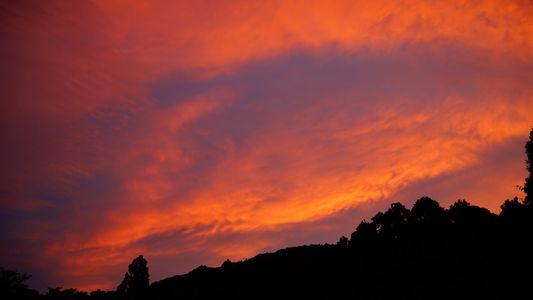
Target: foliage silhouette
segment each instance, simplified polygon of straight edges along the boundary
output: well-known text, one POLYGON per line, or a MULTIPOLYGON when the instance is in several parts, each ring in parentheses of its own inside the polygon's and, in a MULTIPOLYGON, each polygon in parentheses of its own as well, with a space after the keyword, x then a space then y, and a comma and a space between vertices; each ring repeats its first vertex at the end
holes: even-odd
MULTIPOLYGON (((342 236, 335 245, 309 245, 279 250, 274 253, 260 254, 252 258, 237 262, 225 261, 220 267, 212 268, 203 265, 186 274, 172 277, 149 284, 147 263, 142 255, 133 260, 116 292, 95 291, 89 294, 72 289, 55 288, 40 297, 47 299, 282 299, 337 299, 341 298, 362 299, 533 299, 533 246, 530 239, 533 234, 533 208, 531 196, 531 170, 533 139, 533 129, 526 147, 528 175, 523 191, 527 194, 523 201, 518 198, 504 201, 498 215, 463 200, 458 200, 448 208, 444 208, 436 201, 428 197, 419 198, 410 209, 399 203, 394 203, 384 212, 379 212, 369 221, 363 220, 349 238, 342 236)), ((17 273, 13 285, 2 283, 2 293, 9 291, 26 291, 27 287, 21 283, 28 277, 17 273)), ((13 297, 8 299, 33 299, 13 297)))
POLYGON ((24 282, 31 278, 31 275, 26 274, 22 274, 16 271, 7 269, 0 267, 0 299, 33 299, 37 298, 38 294, 37 290, 30 289, 24 282))
POLYGON ((341 237, 337 243, 337 246, 342 247, 348 247, 349 241, 347 237, 343 236, 341 236, 341 237))
POLYGON ((49 287, 48 292, 45 296, 46 299, 74 300, 78 300, 89 299, 89 293, 82 291, 78 291, 77 289, 73 288, 69 288, 65 289, 61 287, 57 287, 55 288, 50 288, 49 287))
POLYGON ((525 146, 525 151, 527 156, 526 163, 526 168, 529 172, 528 176, 525 180, 524 188, 523 189, 526 194, 524 200, 525 204, 529 206, 533 206, 533 165, 532 167, 533 161, 533 130, 531 130, 529 135, 529 139, 525 146))
POLYGON ((126 272, 122 281, 117 287, 116 292, 121 295, 125 295, 128 291, 130 282, 130 276, 128 272, 126 272))
POLYGON ((148 291, 149 287, 149 271, 147 266, 147 262, 143 255, 140 255, 132 261, 128 268, 128 272, 126 272, 123 280, 117 288, 117 295, 130 299, 139 299, 145 297, 148 291))

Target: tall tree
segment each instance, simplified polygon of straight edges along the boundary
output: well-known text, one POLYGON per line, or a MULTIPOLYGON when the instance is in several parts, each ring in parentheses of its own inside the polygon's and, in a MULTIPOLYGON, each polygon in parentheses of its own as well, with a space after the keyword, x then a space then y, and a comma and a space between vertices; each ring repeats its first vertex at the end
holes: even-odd
POLYGON ((147 266, 147 262, 143 255, 140 255, 132 261, 128 268, 128 272, 126 272, 124 278, 122 282, 117 288, 117 292, 124 295, 128 296, 128 298, 140 298, 145 295, 148 290, 149 286, 149 270, 147 266))
POLYGON ((533 165, 532 167, 533 161, 533 128, 529 135, 529 140, 525 146, 525 150, 527 157, 526 163, 526 167, 529 173, 528 176, 525 180, 524 191, 526 195, 524 199, 524 203, 529 206, 533 205, 533 165))
POLYGON ((38 294, 37 290, 30 289, 25 283, 32 275, 23 274, 16 271, 7 269, 0 267, 0 299, 30 299, 37 298, 38 294))
POLYGON ((124 276, 123 280, 119 285, 116 290, 120 295, 126 294, 129 288, 130 280, 130 276, 128 272, 126 272, 124 276))

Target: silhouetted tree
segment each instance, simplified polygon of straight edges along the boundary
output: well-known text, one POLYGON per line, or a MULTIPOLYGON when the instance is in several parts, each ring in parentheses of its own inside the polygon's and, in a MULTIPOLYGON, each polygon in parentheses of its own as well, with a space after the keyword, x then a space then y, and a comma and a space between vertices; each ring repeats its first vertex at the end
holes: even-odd
POLYGON ((524 213, 524 204, 517 198, 519 197, 514 197, 513 199, 509 200, 510 199, 505 200, 503 204, 500 206, 501 210, 500 217, 504 220, 511 220, 515 221, 521 219, 524 213))
POLYGON ((350 242, 350 246, 357 246, 355 245, 362 246, 367 245, 373 242, 377 236, 377 229, 375 223, 370 223, 363 219, 356 229, 351 235, 350 242))
POLYGON ((47 294, 43 295, 45 299, 60 300, 83 300, 90 299, 90 297, 88 293, 83 291, 78 291, 77 289, 73 288, 69 288, 65 289, 62 287, 57 287, 55 288, 49 288, 47 294))
POLYGON ((495 220, 497 216, 493 214, 487 209, 472 205, 468 202, 464 200, 459 200, 452 204, 447 212, 449 222, 455 225, 457 225, 464 229, 464 227, 476 227, 485 226, 495 220))
POLYGON ((442 222, 444 217, 444 208, 442 208, 438 202, 428 197, 423 197, 416 201, 411 210, 410 217, 410 221, 417 223, 427 224, 438 223, 442 222))
POLYGON ((345 236, 341 236, 341 238, 339 240, 336 245, 340 247, 344 247, 343 248, 348 246, 348 238, 345 236))
POLYGON ((408 219, 410 215, 410 211, 401 203, 397 202, 392 204, 390 208, 384 213, 379 213, 375 215, 372 219, 372 221, 375 225, 378 232, 381 236, 385 238, 398 239, 403 232, 408 219))
POLYGON ((116 290, 117 292, 118 293, 122 295, 126 294, 129 289, 130 281, 130 276, 128 272, 126 272, 122 281, 118 286, 116 290))
POLYGON ((467 201, 463 199, 458 199, 454 204, 450 205, 450 210, 461 210, 471 206, 471 204, 467 201))
POLYGON ((126 273, 122 282, 117 288, 117 293, 120 295, 125 296, 132 299, 141 298, 147 293, 149 286, 149 272, 146 259, 141 255, 140 255, 132 261, 128 268, 128 272, 126 273))
POLYGON ((411 240, 411 244, 415 240, 420 244, 431 245, 442 239, 441 235, 446 228, 444 227, 449 223, 445 217, 445 211, 438 202, 428 197, 422 197, 413 204, 408 220, 408 225, 409 229, 407 230, 411 240))
POLYGON ((92 291, 90 294, 90 298, 93 300, 110 300, 117 299, 116 294, 115 292, 111 291, 95 290, 97 291, 92 291))
POLYGON ((222 263, 221 267, 223 268, 227 268, 231 267, 232 263, 231 260, 227 259, 222 263))
POLYGON ((30 289, 28 287, 24 282, 31 278, 31 275, 26 274, 22 274, 16 271, 7 269, 0 267, 0 299, 30 299, 38 297, 38 293, 36 290, 30 289))
POLYGON ((524 190, 525 194, 524 203, 529 206, 533 206, 533 165, 532 167, 533 161, 533 128, 529 134, 529 139, 525 146, 525 151, 527 156, 526 163, 526 167, 529 173, 527 178, 525 179, 524 190))

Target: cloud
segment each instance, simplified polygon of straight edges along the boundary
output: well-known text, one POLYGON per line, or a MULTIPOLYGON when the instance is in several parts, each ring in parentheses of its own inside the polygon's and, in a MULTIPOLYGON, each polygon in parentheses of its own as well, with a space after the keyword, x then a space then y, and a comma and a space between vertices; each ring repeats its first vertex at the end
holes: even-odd
POLYGON ((143 252, 149 259, 153 279, 187 271, 199 264, 219 265, 225 258, 240 259, 267 250, 303 243, 335 242, 340 234, 348 234, 362 218, 368 218, 394 200, 413 201, 423 192, 445 202, 471 196, 474 203, 497 209, 497 202, 506 199, 523 172, 517 150, 531 125, 532 79, 530 7, 524 4, 491 2, 473 5, 456 3, 383 4, 344 2, 302 5, 295 2, 244 3, 240 5, 214 2, 129 4, 126 10, 121 2, 106 1, 79 8, 64 2, 10 5, 4 10, 6 27, 2 30, 2 63, 3 93, 1 127, 1 237, 0 263, 35 274, 37 286, 75 286, 82 289, 115 288, 130 259, 143 252))
POLYGON ((128 53, 140 58, 144 66, 165 73, 180 70, 205 69, 207 74, 226 72, 241 64, 253 60, 285 55, 296 49, 304 48, 313 51, 327 45, 336 45, 341 51, 364 50, 375 52, 388 53, 402 47, 406 43, 432 43, 436 41, 452 41, 461 45, 526 58, 531 56, 531 5, 522 1, 486 1, 482 3, 471 4, 460 1, 449 1, 445 3, 423 2, 351 1, 318 1, 311 4, 293 1, 263 3, 244 1, 238 4, 219 1, 200 2, 180 1, 172 3, 128 4, 126 9, 121 2, 106 1, 98 4, 114 25, 109 29, 118 44, 128 53))

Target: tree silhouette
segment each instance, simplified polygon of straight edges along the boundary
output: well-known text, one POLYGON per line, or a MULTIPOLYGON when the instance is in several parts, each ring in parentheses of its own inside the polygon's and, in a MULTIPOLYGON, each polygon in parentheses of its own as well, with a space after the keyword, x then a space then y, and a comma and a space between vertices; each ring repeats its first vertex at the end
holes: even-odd
POLYGON ((509 220, 516 221, 523 218, 521 217, 524 213, 523 204, 518 198, 519 197, 514 197, 513 199, 509 200, 510 199, 505 200, 503 204, 500 206, 501 210, 500 217, 505 220, 509 220))
POLYGON ((449 210, 447 211, 448 219, 452 224, 458 226, 463 230, 467 228, 479 227, 483 227, 488 224, 494 222, 496 215, 492 214, 489 210, 476 206, 471 205, 470 203, 464 200, 457 200, 454 204, 450 206, 449 210))
POLYGON ((400 237, 404 230, 407 221, 410 215, 410 211, 401 203, 397 202, 392 204, 388 210, 384 213, 379 213, 371 219, 375 225, 378 232, 383 238, 397 239, 400 237))
POLYGON ((363 219, 356 229, 351 235, 350 242, 350 246, 354 247, 355 246, 363 246, 372 243, 376 239, 377 235, 377 229, 375 223, 370 223, 363 219))
POLYGON ((444 215, 444 210, 438 202, 428 197, 423 197, 416 201, 411 210, 410 220, 416 223, 427 224, 433 224, 442 222, 444 215))
POLYGON ((129 288, 130 282, 130 276, 128 272, 126 272, 122 281, 119 285, 116 290, 119 294, 126 294, 129 288))
POLYGON ((529 134, 529 139, 525 146, 525 151, 527 156, 526 163, 526 167, 529 173, 527 178, 525 180, 524 191, 526 195, 524 199, 524 203, 529 206, 533 206, 533 165, 532 167, 533 161, 533 128, 529 134))
POLYGON ((38 292, 36 290, 30 289, 28 287, 24 282, 31 278, 31 275, 26 274, 22 274, 16 271, 7 269, 0 267, 0 299, 31 299, 38 296, 38 292))
POLYGON ((343 248, 348 246, 348 238, 346 236, 342 236, 338 241, 336 245, 340 247, 344 247, 343 248))
POLYGON ((68 288, 64 289, 63 287, 57 287, 55 288, 48 288, 48 291, 46 295, 45 293, 45 298, 47 299, 62 300, 76 300, 89 299, 89 293, 83 291, 79 291, 75 288, 68 288))
POLYGON ((117 288, 117 293, 132 299, 141 298, 147 293, 149 286, 149 271, 147 266, 147 262, 143 255, 140 255, 132 261, 128 268, 128 272, 126 272, 124 278, 122 282, 117 288))
POLYGON ((433 242, 441 238, 441 233, 447 228, 445 228, 449 223, 445 216, 445 209, 441 207, 438 202, 428 197, 422 197, 414 203, 409 216, 408 223, 409 228, 408 233, 412 239, 416 240, 420 243, 424 243, 433 242))
POLYGON ((231 260, 227 259, 222 263, 221 267, 223 268, 227 268, 231 267, 232 263, 231 260))

